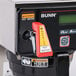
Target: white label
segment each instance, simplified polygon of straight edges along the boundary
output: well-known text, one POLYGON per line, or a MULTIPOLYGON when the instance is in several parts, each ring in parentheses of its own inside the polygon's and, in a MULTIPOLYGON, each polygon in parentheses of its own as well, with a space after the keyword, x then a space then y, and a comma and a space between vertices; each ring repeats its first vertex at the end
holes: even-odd
POLYGON ((31 66, 32 65, 31 60, 31 59, 26 57, 22 57, 22 65, 31 66))
POLYGON ((47 52, 51 52, 50 46, 40 46, 40 52, 43 53, 47 52))

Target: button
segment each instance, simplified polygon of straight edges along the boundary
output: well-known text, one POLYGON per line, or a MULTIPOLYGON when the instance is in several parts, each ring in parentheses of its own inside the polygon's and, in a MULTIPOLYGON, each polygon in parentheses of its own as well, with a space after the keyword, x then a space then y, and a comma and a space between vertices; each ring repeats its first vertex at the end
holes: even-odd
POLYGON ((70 36, 61 36, 60 39, 60 47, 69 47, 70 43, 70 36))

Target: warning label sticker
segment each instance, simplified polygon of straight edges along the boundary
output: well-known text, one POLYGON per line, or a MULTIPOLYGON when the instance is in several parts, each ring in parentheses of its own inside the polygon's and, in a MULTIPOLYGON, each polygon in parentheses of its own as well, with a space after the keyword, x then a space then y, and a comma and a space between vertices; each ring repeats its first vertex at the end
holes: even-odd
POLYGON ((25 14, 27 13, 23 14, 22 15, 22 20, 34 20, 35 18, 35 14, 33 13, 25 14))
POLYGON ((32 59, 32 62, 35 67, 48 67, 48 59, 32 59))
POLYGON ((48 38, 46 32, 45 28, 42 26, 40 26, 39 30, 40 28, 40 52, 42 53, 47 52, 51 52, 51 50, 48 38))
POLYGON ((26 66, 35 67, 48 67, 48 59, 44 59, 34 58, 22 57, 22 63, 21 61, 22 65, 26 66))

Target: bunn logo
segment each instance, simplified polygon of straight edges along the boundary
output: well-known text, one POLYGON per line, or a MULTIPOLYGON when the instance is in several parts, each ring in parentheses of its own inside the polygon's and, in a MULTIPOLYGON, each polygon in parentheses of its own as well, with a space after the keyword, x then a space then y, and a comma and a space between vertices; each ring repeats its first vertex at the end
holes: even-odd
POLYGON ((46 14, 41 14, 41 18, 45 18, 54 17, 56 16, 56 13, 50 13, 52 14, 48 13, 46 14))

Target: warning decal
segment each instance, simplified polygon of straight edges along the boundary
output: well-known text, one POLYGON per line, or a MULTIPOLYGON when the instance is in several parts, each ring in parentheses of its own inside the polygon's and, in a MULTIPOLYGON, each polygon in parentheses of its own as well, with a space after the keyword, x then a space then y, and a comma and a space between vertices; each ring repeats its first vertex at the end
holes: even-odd
POLYGON ((32 62, 35 67, 48 67, 48 59, 32 59, 32 62))
POLYGON ((47 52, 51 52, 51 50, 48 38, 44 27, 42 26, 40 26, 39 30, 40 28, 40 52, 42 53, 47 52))
POLYGON ((43 59, 39 58, 41 59, 37 58, 32 58, 26 57, 22 57, 22 63, 21 61, 22 65, 26 66, 35 67, 48 67, 48 59, 44 58, 46 59, 43 59))
POLYGON ((27 13, 23 14, 22 15, 22 20, 34 20, 35 16, 35 14, 33 13, 25 14, 27 13))
POLYGON ((36 56, 39 57, 44 57, 53 56, 53 52, 52 47, 50 43, 46 29, 45 25, 39 22, 33 22, 32 24, 32 28, 36 35, 36 56))

